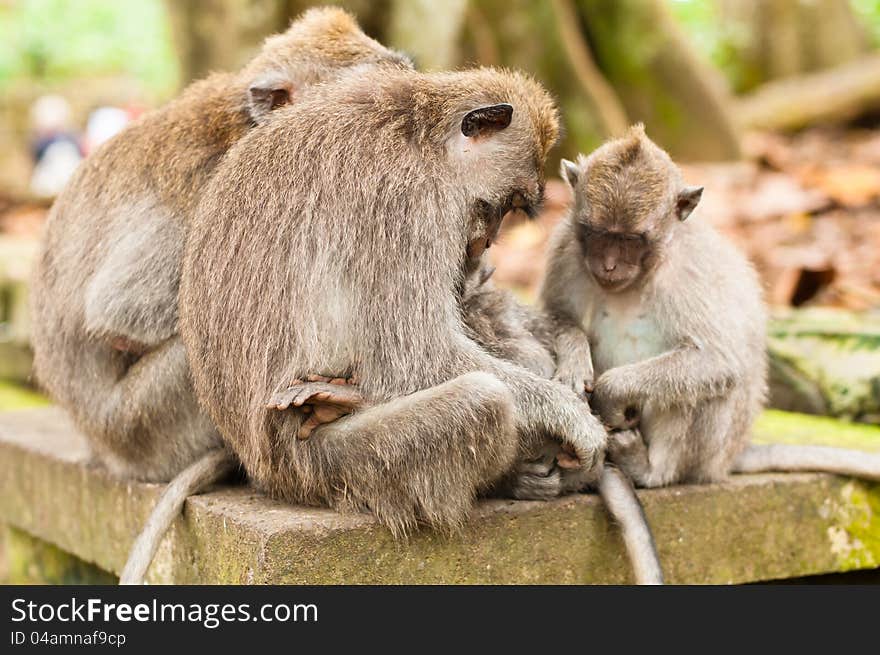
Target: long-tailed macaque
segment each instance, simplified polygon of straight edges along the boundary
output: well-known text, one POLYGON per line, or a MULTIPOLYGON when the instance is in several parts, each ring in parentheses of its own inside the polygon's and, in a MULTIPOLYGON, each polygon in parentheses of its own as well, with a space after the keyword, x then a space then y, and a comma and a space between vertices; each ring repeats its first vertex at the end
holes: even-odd
POLYGON ((220 444, 214 428, 199 410, 192 392, 184 350, 177 334, 177 295, 185 231, 203 188, 223 154, 255 124, 264 121, 272 109, 302 97, 307 88, 357 64, 407 65, 400 56, 364 35, 349 15, 334 8, 308 11, 283 34, 268 38, 260 54, 239 73, 217 73, 188 87, 178 99, 134 123, 95 152, 81 166, 51 210, 33 284, 33 340, 36 376, 52 397, 69 411, 88 439, 97 457, 116 474, 146 480, 167 480, 208 449, 220 444))
POLYGON ((529 210, 543 193, 542 165, 557 135, 556 109, 546 91, 523 75, 484 69, 431 75, 402 71, 350 75, 324 86, 295 107, 279 110, 271 122, 243 138, 222 162, 201 203, 187 243, 180 297, 181 333, 188 349, 197 394, 255 484, 273 496, 297 503, 326 504, 339 509, 368 509, 398 535, 421 523, 452 529, 463 522, 476 495, 498 481, 522 454, 549 437, 560 441, 580 469, 593 470, 604 445, 605 431, 576 393, 491 355, 469 338, 461 320, 460 297, 465 259, 476 256, 492 241, 503 216, 511 209, 529 210), (307 439, 297 438, 308 417, 299 411, 276 409, 297 394, 295 381, 317 371, 345 378, 356 376, 369 407, 316 428, 307 439))
POLYGON ((766 316, 757 275, 745 258, 709 225, 691 217, 703 189, 685 185, 680 173, 667 154, 648 139, 641 126, 635 126, 625 137, 610 142, 576 163, 563 161, 562 174, 574 191, 574 206, 553 234, 540 301, 556 323, 557 377, 579 392, 592 389, 591 404, 611 430, 607 455, 639 486, 652 487, 684 482, 704 482, 722 479, 732 471, 820 470, 880 478, 880 457, 852 451, 790 446, 748 446, 749 428, 764 402, 767 387, 766 316))
MULTIPOLYGON (((611 516, 620 525, 637 584, 662 584, 663 577, 654 541, 643 510, 630 481, 612 465, 604 465, 600 471, 583 471, 572 467, 575 463, 556 441, 549 440, 535 451, 524 453, 511 472, 499 481, 491 493, 519 498, 548 499, 589 486, 598 490, 611 516)), ((495 287, 489 280, 494 269, 479 259, 469 263, 462 301, 462 316, 469 335, 492 355, 514 362, 542 377, 549 378, 556 369, 553 351, 553 327, 545 316, 534 308, 519 303, 510 292, 495 287)), ((269 405, 281 411, 295 405, 307 409, 311 417, 300 427, 299 438, 306 438, 318 426, 367 407, 367 403, 354 380, 313 375, 295 382, 290 393, 284 392, 269 405)))
MULTIPOLYGON (((210 451, 223 445, 209 418, 198 409, 177 324, 177 299, 183 246, 189 221, 208 179, 228 148, 257 124, 265 122, 274 109, 304 98, 313 86, 352 68, 411 68, 406 58, 364 35, 351 16, 337 8, 307 10, 285 33, 268 38, 256 58, 239 73, 218 73, 189 86, 178 99, 142 118, 100 148, 84 162, 52 208, 33 283, 33 336, 36 376, 42 385, 72 416, 89 441, 95 457, 119 476, 163 482, 189 466, 196 467, 182 478, 206 484, 206 467, 218 457, 210 451)), ((164 515, 174 516, 190 487, 177 485, 163 499, 164 515)), ((236 466, 229 456, 222 466, 214 466, 214 477, 221 477, 236 466)))

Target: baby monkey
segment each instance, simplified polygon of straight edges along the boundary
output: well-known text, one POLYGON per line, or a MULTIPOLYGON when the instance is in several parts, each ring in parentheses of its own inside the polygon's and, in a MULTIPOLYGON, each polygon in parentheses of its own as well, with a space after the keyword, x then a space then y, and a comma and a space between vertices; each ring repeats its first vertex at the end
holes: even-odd
POLYGON ((611 431, 606 453, 638 486, 654 487, 684 482, 707 482, 722 479, 732 471, 823 470, 878 478, 880 457, 847 451, 790 446, 748 447, 750 425, 764 405, 767 390, 766 315, 757 274, 746 258, 706 223, 690 218, 704 189, 686 185, 670 157, 647 137, 639 124, 622 137, 573 162, 563 160, 560 171, 575 195, 572 209, 553 234, 540 302, 556 324, 557 378, 581 393, 592 390, 591 405, 611 431))

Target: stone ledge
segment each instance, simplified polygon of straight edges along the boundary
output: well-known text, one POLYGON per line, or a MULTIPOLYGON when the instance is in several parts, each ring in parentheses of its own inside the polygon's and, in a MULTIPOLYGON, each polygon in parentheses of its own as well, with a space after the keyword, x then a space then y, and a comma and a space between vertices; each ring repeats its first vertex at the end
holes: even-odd
MULTIPOLYGON (((577 495, 546 503, 499 500, 481 501, 469 526, 456 537, 422 532, 399 544, 367 515, 341 515, 327 509, 286 506, 245 487, 225 487, 190 499, 152 566, 149 578, 152 583, 630 583, 631 579, 621 540, 595 495, 577 495)), ((880 567, 880 486, 819 474, 736 476, 727 483, 642 491, 640 495, 655 534, 666 576, 669 583, 740 583, 880 567)), ((103 569, 118 573, 134 538, 162 487, 115 480, 100 468, 89 466, 84 442, 61 411, 51 408, 0 414, 0 520, 103 569)))

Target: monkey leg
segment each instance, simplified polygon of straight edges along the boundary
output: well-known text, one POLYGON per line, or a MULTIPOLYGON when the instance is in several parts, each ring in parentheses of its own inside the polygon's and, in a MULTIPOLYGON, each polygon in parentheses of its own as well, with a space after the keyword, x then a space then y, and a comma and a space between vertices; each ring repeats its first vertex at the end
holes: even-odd
POLYGON ((101 460, 117 475, 157 481, 168 480, 210 448, 215 448, 221 443, 218 433, 210 421, 200 410, 193 391, 184 346, 178 337, 173 337, 146 353, 127 368, 120 368, 118 362, 121 353, 115 353, 104 344, 90 344, 83 357, 83 386, 89 389, 80 406, 73 409, 78 419, 87 426, 92 444, 101 460))
MULTIPOLYGON (((288 439, 294 477, 274 466, 262 468, 263 479, 257 481, 283 496, 300 496, 278 486, 293 484, 303 489, 302 499, 329 503, 339 509, 369 509, 396 534, 402 534, 422 522, 441 528, 455 528, 464 521, 478 492, 486 489, 512 466, 518 450, 512 398, 507 386, 487 373, 468 373, 436 386, 368 408, 318 428, 308 441, 288 439)), ((282 432, 294 432, 297 420, 290 420, 282 432)))
POLYGON ((690 462, 692 454, 688 439, 693 417, 689 411, 667 410, 662 412, 650 412, 643 417, 639 428, 617 431, 610 433, 607 448, 608 456, 638 487, 658 487, 681 481, 690 462))

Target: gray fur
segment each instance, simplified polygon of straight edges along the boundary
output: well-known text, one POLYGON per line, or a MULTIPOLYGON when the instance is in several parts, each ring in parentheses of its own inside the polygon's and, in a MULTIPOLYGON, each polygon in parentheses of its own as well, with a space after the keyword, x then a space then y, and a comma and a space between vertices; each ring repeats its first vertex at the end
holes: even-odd
MULTIPOLYGON (((558 442, 548 441, 536 452, 527 453, 518 460, 512 472, 497 485, 494 492, 520 499, 550 499, 565 493, 582 490, 588 486, 597 489, 611 516, 620 526, 637 584, 663 584, 662 571, 651 531, 640 502, 633 489, 632 484, 620 470, 608 464, 591 471, 565 469, 556 464, 560 449, 558 442)), ((487 281, 492 271, 484 267, 469 277, 462 305, 463 317, 475 340, 489 351, 520 365, 543 377, 549 377, 554 373, 555 351, 554 337, 559 333, 549 316, 533 307, 519 304, 510 292, 499 289, 487 281)))
POLYGON ((759 445, 752 444, 735 461, 732 471, 740 473, 755 473, 773 471, 791 472, 796 471, 820 471, 862 478, 867 480, 880 481, 880 454, 861 451, 829 447, 785 444, 759 445))
POLYGON ((255 483, 273 496, 297 503, 327 504, 345 510, 368 508, 397 534, 424 522, 439 528, 460 526, 477 493, 488 488, 511 467, 518 455, 550 435, 568 444, 589 470, 604 446, 605 432, 578 397, 562 387, 491 355, 469 338, 459 313, 466 247, 487 216, 501 216, 516 193, 535 202, 542 192, 541 166, 558 133, 555 108, 545 90, 523 75, 487 70, 425 75, 402 70, 347 77, 325 86, 295 107, 280 110, 233 148, 211 182, 188 238, 180 298, 181 322, 199 397, 255 483), (307 441, 295 439, 302 415, 265 408, 273 394, 311 372, 357 377, 370 407, 318 428, 307 441), (514 106, 510 126, 487 135, 464 136, 460 122, 473 109, 504 103, 514 106))
POLYGON ((686 219, 701 190, 685 186, 673 162, 637 128, 578 161, 579 171, 574 176, 574 206, 553 234, 540 300, 547 311, 570 328, 557 344, 559 365, 576 389, 597 374, 591 404, 613 431, 608 442, 608 456, 639 485, 651 487, 689 481, 710 481, 724 478, 748 441, 749 427, 764 403, 766 388, 765 310, 756 273, 747 260, 696 215, 686 219), (591 249, 603 238, 609 245, 605 252, 591 249), (592 367, 584 354, 592 351, 592 367))

